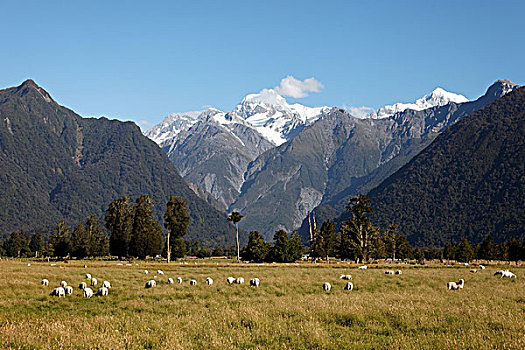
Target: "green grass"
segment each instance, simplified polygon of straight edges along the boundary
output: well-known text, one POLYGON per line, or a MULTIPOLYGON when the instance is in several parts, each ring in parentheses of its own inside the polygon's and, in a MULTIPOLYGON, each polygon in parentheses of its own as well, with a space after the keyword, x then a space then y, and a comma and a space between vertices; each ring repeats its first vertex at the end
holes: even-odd
POLYGON ((23 349, 252 349, 445 349, 469 348, 474 349, 525 349, 525 268, 509 268, 519 276, 516 280, 504 280, 491 276, 497 267, 491 267, 472 275, 464 268, 397 266, 404 271, 402 276, 386 276, 382 267, 359 270, 353 265, 344 264, 324 266, 306 264, 270 265, 258 266, 254 264, 241 265, 211 262, 204 264, 168 264, 139 262, 137 266, 117 266, 117 262, 60 262, 51 268, 50 263, 33 262, 29 268, 26 262, 0 261, 0 347, 23 349), (113 286, 108 297, 84 299, 77 287, 88 271, 101 283, 107 278, 113 286), (49 292, 64 279, 75 288, 74 295, 66 298, 49 297, 49 292), (247 283, 250 278, 257 277, 262 281, 259 288, 250 288, 248 284, 228 286, 225 281, 228 276, 243 276, 247 283), (351 273, 356 290, 349 292, 342 290, 346 282, 337 278, 343 273, 351 273), (165 276, 157 276, 158 288, 145 290, 144 284, 160 268, 165 272, 165 276), (465 278, 465 289, 458 291, 446 291, 445 283, 465 278), (167 285, 167 278, 183 277, 184 285, 167 285), (323 292, 321 284, 326 281, 332 284, 332 292, 323 292), (215 281, 211 287, 203 282, 208 275, 215 281), (50 287, 41 287, 41 278, 49 279, 50 287), (189 279, 197 279, 197 287, 188 286, 189 279), (144 269, 151 273, 145 276, 144 269))

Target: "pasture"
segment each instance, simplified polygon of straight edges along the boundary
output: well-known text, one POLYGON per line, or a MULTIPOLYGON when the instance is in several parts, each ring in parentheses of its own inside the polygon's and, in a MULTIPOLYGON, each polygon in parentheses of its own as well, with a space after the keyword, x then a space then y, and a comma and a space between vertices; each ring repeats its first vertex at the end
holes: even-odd
POLYGON ((270 264, 265 265, 212 263, 183 265, 176 262, 169 264, 139 262, 120 266, 114 261, 99 262, 83 261, 58 262, 52 267, 49 262, 17 261, 0 261, 0 348, 31 349, 338 349, 493 349, 525 349, 525 267, 505 266, 518 275, 517 279, 501 279, 492 275, 498 268, 492 265, 474 274, 469 272, 470 267, 387 265, 358 270, 356 265, 270 264), (85 279, 86 272, 92 274, 101 283, 108 279, 112 286, 107 297, 83 298, 77 285, 85 279), (52 297, 48 294, 63 280, 74 287, 74 295, 63 298, 52 297), (464 290, 446 291, 446 282, 465 279, 464 290), (338 279, 341 274, 353 275, 354 291, 343 291, 346 281, 338 279), (247 282, 242 285, 226 285, 228 276, 243 277, 247 282), (157 287, 145 290, 144 283, 156 275, 157 287), (384 275, 386 269, 402 269, 403 275, 384 275), (250 288, 249 278, 260 278, 260 288, 250 288), (175 279, 180 276, 184 284, 167 284, 168 277, 175 279), (332 284, 331 292, 323 292, 323 281, 332 284), (205 285, 206 276, 215 280, 212 286, 205 285), (49 279, 49 287, 41 286, 40 281, 44 278, 49 279), (197 280, 197 286, 189 286, 189 279, 197 280), (163 269, 164 275, 155 274, 157 269, 163 269))

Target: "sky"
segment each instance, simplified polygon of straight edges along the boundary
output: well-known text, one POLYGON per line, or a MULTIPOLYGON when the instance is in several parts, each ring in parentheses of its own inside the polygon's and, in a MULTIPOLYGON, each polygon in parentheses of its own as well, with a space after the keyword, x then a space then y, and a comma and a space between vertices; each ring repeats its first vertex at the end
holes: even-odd
POLYGON ((0 88, 15 86, 30 78, 49 92, 56 101, 83 116, 98 116, 135 121, 145 129, 159 122, 170 113, 197 110, 211 106, 229 112, 248 94, 275 87, 290 102, 311 106, 366 107, 376 108, 397 102, 411 102, 438 87, 476 99, 496 80, 507 78, 521 85, 525 83, 525 30, 523 24, 525 1, 272 1, 66 1, 10 1, 2 4, 0 12, 0 88))

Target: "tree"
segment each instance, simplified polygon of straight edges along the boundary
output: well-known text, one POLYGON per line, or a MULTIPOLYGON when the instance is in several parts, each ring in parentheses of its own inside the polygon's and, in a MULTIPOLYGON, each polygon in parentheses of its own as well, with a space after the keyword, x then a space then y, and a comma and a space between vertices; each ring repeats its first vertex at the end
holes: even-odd
POLYGON ((456 260, 460 262, 469 263, 474 257, 474 251, 473 249, 466 238, 462 238, 458 245, 457 244, 456 260))
POLYGON ((485 238, 483 242, 481 243, 480 248, 478 254, 478 258, 481 259, 489 260, 493 260, 497 259, 498 251, 497 247, 491 235, 489 233, 485 238))
POLYGON ((409 243, 407 237, 399 233, 396 237, 396 249, 397 251, 396 258, 404 260, 413 258, 413 249, 411 245, 409 243))
POLYGON ((270 253, 270 260, 274 262, 284 262, 288 260, 289 239, 286 231, 282 230, 275 231, 274 239, 274 243, 270 253))
POLYGON ((236 227, 236 235, 237 255, 237 261, 239 264, 240 260, 240 248, 239 237, 238 222, 244 217, 238 212, 234 211, 228 216, 227 220, 234 223, 236 227))
POLYGON ((288 251, 287 262, 294 262, 300 259, 305 249, 304 245, 301 242, 301 238, 298 233, 294 231, 290 240, 289 241, 288 246, 289 244, 288 251))
POLYGON ((328 221, 323 223, 321 227, 320 232, 316 234, 313 241, 311 250, 312 254, 312 257, 318 257, 325 258, 328 262, 329 255, 333 254, 335 245, 336 224, 332 222, 328 221))
POLYGON ((73 232, 72 237, 72 255, 81 259, 87 256, 91 255, 91 236, 82 223, 79 223, 73 232))
POLYGON ((522 247, 520 241, 518 240, 514 237, 510 237, 506 244, 508 253, 508 257, 510 261, 515 261, 516 265, 517 265, 521 257, 522 247))
POLYGON ((54 256, 61 257, 66 256, 71 253, 71 236, 68 225, 64 221, 60 221, 55 228, 54 232, 50 238, 50 242, 53 247, 54 256))
POLYGON ((130 256, 129 248, 130 250, 131 237, 133 221, 133 207, 127 196, 113 201, 106 212, 105 221, 105 225, 110 233, 110 240, 109 245, 111 254, 119 257, 120 258, 130 256))
POLYGON ((179 258, 183 257, 185 253, 185 246, 182 238, 186 233, 190 218, 187 208, 187 202, 181 197, 177 197, 172 195, 167 205, 166 211, 164 215, 164 227, 168 230, 166 246, 167 248, 167 259, 168 263, 171 261, 172 251, 175 252, 174 258, 179 258), (170 238, 174 239, 170 242, 170 238))
POLYGON ((370 207, 371 199, 363 195, 358 194, 356 197, 352 198, 346 208, 346 210, 352 214, 351 218, 341 224, 340 231, 343 236, 347 235, 347 240, 355 251, 358 258, 363 261, 367 261, 371 252, 373 247, 373 243, 376 239, 378 230, 377 227, 373 226, 368 216, 369 215, 373 214, 373 209, 370 207))
POLYGON ((251 231, 249 234, 249 238, 247 246, 244 247, 242 254, 243 260, 255 262, 262 262, 267 260, 271 247, 271 245, 265 241, 263 237, 259 232, 255 231, 251 231))
POLYGON ((142 259, 149 255, 154 256, 161 253, 163 241, 160 225, 157 220, 153 219, 153 211, 154 201, 152 197, 148 195, 141 195, 136 201, 133 210, 133 217, 132 232, 130 246, 130 253, 142 259))
POLYGON ((96 256, 107 256, 110 252, 110 240, 107 234, 104 230, 98 223, 98 217, 93 213, 87 220, 85 228, 90 238, 90 250, 91 255, 96 256))
POLYGON ((29 245, 29 249, 37 256, 42 253, 43 241, 42 235, 41 234, 37 232, 32 235, 29 245))
POLYGON ((18 231, 20 232, 15 231, 11 233, 10 237, 4 242, 4 247, 7 256, 14 257, 21 257, 26 255, 31 252, 30 247, 30 239, 29 235, 22 230, 18 231))
POLYGON ((389 253, 394 263, 396 259, 397 243, 399 231, 397 224, 390 224, 386 233, 384 237, 386 245, 387 252, 389 253))

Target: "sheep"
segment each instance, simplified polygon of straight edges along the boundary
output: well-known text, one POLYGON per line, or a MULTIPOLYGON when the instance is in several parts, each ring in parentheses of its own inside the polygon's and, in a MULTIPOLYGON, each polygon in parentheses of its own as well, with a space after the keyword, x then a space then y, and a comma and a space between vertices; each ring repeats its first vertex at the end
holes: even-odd
POLYGON ((26 265, 29 267, 32 265, 29 263, 26 265))
POLYGON ((168 278, 168 284, 173 284, 174 282, 173 278, 169 277, 171 278, 168 278))
POLYGON ((471 268, 470 273, 475 273, 478 271, 476 269, 472 269, 471 268))
POLYGON ((213 283, 213 279, 212 279, 209 277, 207 277, 206 280, 206 284, 208 285, 212 285, 213 283))
POLYGON ((192 286, 196 286, 197 282, 196 280, 190 280, 189 284, 192 286))
POLYGON ((97 286, 98 282, 96 278, 92 278, 91 281, 91 286, 97 286))
POLYGON ((459 289, 463 289, 464 285, 464 279, 460 279, 458 283, 457 282, 457 286, 459 289))
POLYGON ((87 284, 84 282, 82 282, 80 283, 78 288, 82 290, 86 289, 87 288, 87 284))
POLYGON ((64 288, 67 286, 67 282, 65 281, 61 281, 60 284, 61 287, 64 288))
POLYGON ((87 273, 85 276, 86 279, 91 280, 92 277, 91 274, 87 273))
POLYGON ((366 269, 369 267, 365 266, 359 266, 358 269, 366 269))
POLYGON ((68 295, 72 295, 73 293, 73 287, 71 286, 67 286, 63 289, 65 289, 65 294, 68 295))
POLYGON ((327 282, 323 283, 323 290, 328 292, 329 291, 331 290, 331 284, 327 282))
POLYGON ((87 268, 87 265, 83 265, 84 268, 87 268))
POLYGON ((392 270, 388 270, 384 272, 386 273, 384 274, 390 275, 394 275, 394 271, 392 270))
POLYGON ((344 274, 340 276, 339 279, 347 280, 351 280, 352 278, 352 276, 350 275, 346 275, 344 274))
POLYGON ((401 275, 402 273, 402 271, 400 270, 398 270, 396 271, 395 272, 396 275, 401 275))
POLYGON ((483 265, 479 265, 479 268, 483 270, 485 269, 485 266, 483 265))
POLYGON ((180 277, 177 278, 177 283, 180 284, 184 283, 183 282, 182 278, 180 277))
POLYGON ((232 277, 228 277, 227 280, 227 284, 231 285, 231 284, 235 283, 236 279, 232 277))
POLYGON ((460 288, 458 287, 456 282, 447 282, 447 289, 450 290, 456 290, 460 288))
POLYGON ((100 287, 97 292, 97 296, 106 296, 110 293, 109 292, 108 288, 104 287, 100 287))
POLYGON ((235 283, 238 284, 244 284, 244 279, 243 277, 239 277, 235 279, 235 283))
POLYGON ((56 287, 58 288, 54 288, 52 292, 51 291, 50 296, 65 297, 65 291, 63 287, 56 287))
POLYGON ((255 287, 259 287, 260 282, 258 278, 254 278, 249 281, 250 282, 250 286, 255 287))
POLYGON ((111 285, 109 281, 104 281, 103 283, 103 287, 110 289, 111 289, 111 285))
POLYGON ((156 287, 156 281, 154 280, 150 280, 146 282, 145 287, 146 288, 151 288, 156 287))
POLYGON ((41 283, 43 286, 47 286, 49 285, 49 281, 47 279, 43 279, 41 282, 41 283))
POLYGON ((347 283, 344 288, 344 290, 348 290, 352 291, 354 286, 353 287, 353 283, 351 282, 347 282, 347 283))
POLYGON ((157 270, 157 274, 162 275, 164 275, 164 272, 161 270, 157 270))
POLYGON ((144 270, 144 274, 149 274, 149 271, 148 270, 144 270))
POLYGON ((93 295, 93 290, 91 288, 87 287, 85 288, 84 288, 83 292, 83 296, 86 298, 91 298, 93 295))
POLYGON ((501 278, 507 277, 512 278, 516 278, 516 275, 508 270, 499 270, 494 273, 494 276, 499 275, 501 276, 501 278))

